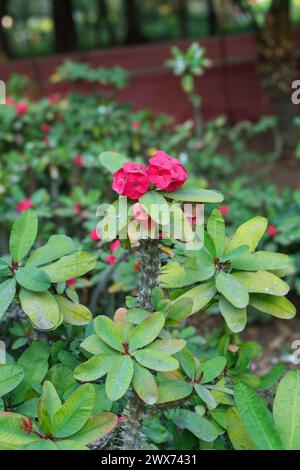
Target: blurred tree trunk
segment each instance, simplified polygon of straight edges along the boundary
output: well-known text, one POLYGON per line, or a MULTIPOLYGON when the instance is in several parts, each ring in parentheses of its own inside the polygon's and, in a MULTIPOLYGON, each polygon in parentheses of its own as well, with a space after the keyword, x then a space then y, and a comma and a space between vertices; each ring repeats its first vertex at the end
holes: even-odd
POLYGON ((207 0, 207 18, 209 30, 209 34, 211 35, 215 35, 217 33, 218 29, 217 17, 214 4, 214 0, 207 0))
POLYGON ((264 27, 259 31, 258 38, 259 47, 258 62, 258 70, 263 85, 267 92, 274 112, 278 119, 278 126, 282 141, 283 150, 282 155, 285 161, 288 158, 294 158, 294 151, 297 143, 300 137, 298 129, 293 125, 293 121, 298 113, 298 108, 291 102, 291 85, 293 81, 297 79, 297 70, 296 53, 292 27, 290 16, 290 8, 291 4, 290 0, 273 0, 265 18, 264 27))
POLYGON ((179 24, 180 30, 180 34, 182 38, 186 38, 188 35, 188 12, 187 1, 185 0, 177 0, 177 16, 179 24))
POLYGON ((124 10, 127 26, 127 32, 125 40, 125 44, 136 44, 148 41, 141 29, 139 19, 139 13, 137 7, 136 0, 123 0, 124 10))
MULTIPOLYGON (((3 28, 1 22, 0 25, 0 47, 3 53, 6 57, 11 58, 12 56, 12 52, 9 41, 7 33, 5 29, 6 28, 3 28)), ((0 20, 4 16, 8 14, 8 0, 0 0, 0 20)))
POLYGON ((297 79, 297 66, 296 49, 293 34, 293 30, 290 16, 291 0, 272 0, 271 4, 265 16, 263 27, 260 26, 250 5, 247 0, 235 0, 235 2, 244 12, 249 14, 256 34, 258 46, 258 71, 262 84, 268 95, 273 111, 277 118, 278 122, 278 130, 280 134, 282 142, 282 146, 281 157, 285 163, 288 160, 295 163, 295 148, 300 138, 299 129, 293 125, 294 118, 298 115, 298 108, 291 102, 291 86, 293 81, 297 79))
POLYGON ((73 9, 72 0, 52 0, 52 5, 53 15, 55 34, 55 51, 60 53, 61 52, 68 52, 72 51, 77 50, 78 46, 77 36, 73 16, 73 9))
POLYGON ((97 22, 97 26, 100 30, 102 23, 105 23, 109 37, 110 43, 113 45, 117 44, 115 32, 112 24, 109 18, 109 13, 107 4, 106 0, 97 0, 97 14, 98 18, 97 22))

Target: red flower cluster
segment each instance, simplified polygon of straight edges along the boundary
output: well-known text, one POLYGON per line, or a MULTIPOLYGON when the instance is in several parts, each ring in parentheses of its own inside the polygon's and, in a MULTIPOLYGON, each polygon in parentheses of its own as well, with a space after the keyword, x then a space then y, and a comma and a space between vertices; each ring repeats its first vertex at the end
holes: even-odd
POLYGON ((159 151, 149 160, 150 164, 148 170, 144 164, 140 165, 133 162, 128 162, 124 164, 122 168, 117 171, 113 176, 114 179, 112 187, 119 195, 127 196, 131 199, 138 199, 147 192, 151 184, 155 185, 158 189, 170 192, 177 190, 181 187, 188 177, 188 174, 181 164, 179 160, 171 157, 162 151, 159 151))
POLYGON ((20 212, 20 213, 33 208, 33 204, 31 200, 29 198, 25 198, 17 204, 17 211, 20 212))

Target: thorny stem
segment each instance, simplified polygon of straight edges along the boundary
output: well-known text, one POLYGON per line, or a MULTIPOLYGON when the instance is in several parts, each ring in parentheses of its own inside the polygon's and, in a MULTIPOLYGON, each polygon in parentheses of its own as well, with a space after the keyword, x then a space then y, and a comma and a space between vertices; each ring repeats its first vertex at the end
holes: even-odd
MULTIPOLYGON (((139 286, 138 305, 145 310, 153 311, 151 303, 151 295, 153 288, 158 285, 158 276, 160 267, 159 258, 159 248, 157 240, 142 240, 139 247, 140 257, 140 269, 139 286)), ((143 422, 146 416, 146 406, 138 397, 134 392, 127 404, 123 414, 124 418, 120 427, 120 450, 141 450, 144 436, 143 431, 143 422)))

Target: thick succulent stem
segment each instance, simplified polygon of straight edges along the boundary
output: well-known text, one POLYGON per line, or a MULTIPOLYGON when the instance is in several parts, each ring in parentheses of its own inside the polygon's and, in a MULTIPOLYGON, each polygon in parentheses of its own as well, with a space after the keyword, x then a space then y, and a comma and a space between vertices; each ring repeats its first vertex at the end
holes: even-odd
POLYGON ((146 310, 152 311, 151 300, 151 295, 153 288, 158 285, 158 276, 160 267, 159 262, 159 248, 157 240, 143 240, 140 244, 140 265, 139 288, 138 303, 140 307, 146 310))
MULTIPOLYGON (((142 240, 139 247, 140 255, 140 283, 139 288, 138 303, 140 307, 146 310, 153 311, 151 304, 151 295, 153 288, 158 285, 159 263, 159 248, 157 240, 142 240)), ((121 450, 140 450, 144 439, 143 428, 143 422, 146 416, 146 406, 138 397, 134 392, 128 402, 124 412, 124 419, 121 425, 120 434, 121 450)))

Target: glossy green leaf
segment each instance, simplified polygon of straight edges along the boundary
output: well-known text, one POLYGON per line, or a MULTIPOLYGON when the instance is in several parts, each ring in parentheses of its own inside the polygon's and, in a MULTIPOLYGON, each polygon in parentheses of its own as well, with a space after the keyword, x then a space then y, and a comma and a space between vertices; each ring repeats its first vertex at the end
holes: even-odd
POLYGON ((44 401, 47 412, 48 412, 51 424, 53 423, 54 417, 56 413, 60 408, 62 405, 61 401, 57 392, 54 386, 51 382, 46 380, 43 385, 43 389, 42 400, 44 401))
POLYGON ((173 379, 162 383, 159 386, 159 393, 158 397, 157 404, 161 404, 179 400, 185 398, 191 394, 193 390, 192 385, 182 380, 177 379, 173 379))
POLYGON ((158 388, 154 378, 150 371, 140 365, 134 361, 134 372, 133 376, 132 383, 133 388, 142 401, 149 405, 153 405, 157 401, 158 397, 158 388))
POLYGON ((139 350, 134 352, 133 355, 139 364, 150 369, 157 371, 164 372, 176 370, 179 366, 178 361, 172 357, 156 351, 149 349, 139 350))
POLYGON ((64 235, 52 235, 46 244, 32 252, 30 256, 26 262, 26 267, 32 267, 34 266, 39 267, 53 262, 63 257, 71 254, 79 250, 78 246, 71 238, 64 235))
POLYGON ((114 173, 123 166, 123 164, 127 162, 128 160, 129 159, 119 153, 108 151, 104 152, 102 152, 99 157, 100 162, 106 169, 106 170, 112 174, 114 173))
POLYGON ((158 339, 148 346, 148 350, 149 349, 168 355, 172 355, 177 353, 183 349, 186 345, 186 341, 181 339, 158 339))
POLYGON ((280 382, 276 392, 273 407, 273 411, 275 426, 286 450, 300 450, 300 370, 292 370, 287 372, 280 382))
POLYGON ((54 296, 47 291, 38 293, 35 293, 28 290, 22 288, 19 294, 22 309, 26 314, 29 318, 35 327, 41 330, 51 330, 57 327, 60 321, 60 315, 58 306, 54 296))
POLYGON ((200 384, 196 384, 195 382, 194 386, 194 390, 195 390, 197 394, 209 408, 215 408, 217 405, 216 401, 214 397, 211 393, 207 388, 200 384))
POLYGON ((218 356, 208 360, 201 364, 197 371, 196 378, 198 379, 200 375, 204 374, 203 375, 201 380, 201 384, 203 384, 211 382, 215 379, 220 376, 224 369, 226 365, 226 361, 225 357, 221 356, 218 356))
POLYGON ((194 412, 188 410, 182 409, 177 412, 175 416, 174 421, 177 426, 188 430, 197 437, 202 440, 206 442, 211 442, 215 440, 218 436, 218 432, 215 426, 211 422, 194 412))
POLYGON ((285 269, 289 268, 291 263, 289 256, 284 254, 268 252, 258 251, 258 252, 246 254, 232 261, 232 267, 238 270, 249 271, 268 271, 285 269))
POLYGON ((134 329, 132 333, 129 338, 129 350, 132 351, 142 348, 152 342, 158 336, 162 329, 164 325, 165 321, 165 316, 160 313, 153 313, 145 319, 137 326, 134 329))
POLYGON ((81 364, 75 368, 74 373, 74 377, 78 380, 85 382, 93 381, 98 379, 106 375, 108 371, 111 367, 118 356, 113 356, 109 354, 100 354, 95 356, 94 356, 87 361, 81 364))
POLYGON ((193 303, 192 299, 188 298, 184 298, 186 299, 182 299, 176 300, 169 305, 167 312, 167 318, 171 318, 174 320, 180 321, 190 316, 193 308, 193 303))
POLYGON ((238 333, 244 330, 247 322, 247 312, 246 308, 240 309, 233 306, 225 297, 221 295, 220 298, 219 305, 220 311, 229 329, 234 333, 238 333))
POLYGON ((294 305, 290 301, 284 297, 280 297, 276 296, 261 294, 252 294, 250 297, 250 305, 258 310, 271 315, 278 318, 287 319, 291 319, 295 317, 296 313, 296 309, 294 305))
POLYGON ((233 305, 237 308, 241 309, 246 307, 249 303, 249 296, 248 292, 244 286, 239 282, 230 274, 221 271, 216 278, 216 287, 219 292, 233 305))
POLYGON ((21 428, 22 423, 21 418, 26 418, 21 415, 16 413, 6 412, 0 412, 0 450, 20 450, 27 444, 29 444, 36 440, 36 435, 32 434, 28 435, 21 428))
POLYGON ((104 341, 100 339, 98 335, 94 334, 85 339, 81 344, 81 348, 88 352, 89 352, 94 355, 101 354, 118 354, 116 350, 107 345, 104 341))
POLYGON ((189 290, 180 296, 179 296, 177 300, 182 299, 190 298, 193 302, 193 306, 191 314, 195 313, 207 306, 207 305, 214 297, 217 291, 216 287, 214 282, 208 282, 210 283, 205 283, 195 287, 189 290))
POLYGON ((101 439, 111 432, 116 426, 118 422, 118 416, 112 413, 108 412, 103 412, 89 418, 88 420, 81 430, 76 434, 72 436, 72 441, 74 441, 83 444, 83 445, 92 443, 101 439))
POLYGON ((61 438, 65 438, 76 434, 85 425, 91 414, 94 405, 95 395, 94 387, 90 384, 85 384, 80 387, 68 398, 60 409, 55 414, 53 422, 53 432, 56 437, 61 438))
POLYGON ((236 248, 230 251, 225 255, 220 258, 220 261, 223 263, 230 261, 232 266, 235 259, 240 259, 244 254, 248 253, 249 249, 250 248, 246 245, 242 245, 242 246, 236 248))
POLYGON ((270 414, 261 398, 260 398, 250 386, 240 381, 235 387, 234 392, 234 396, 238 413, 242 420, 246 428, 247 433, 259 450, 282 450, 283 448, 281 441, 277 433, 270 414))
POLYGON ((94 323, 94 328, 96 333, 103 341, 114 349, 123 352, 124 350, 122 343, 124 340, 118 328, 111 319, 106 316, 102 315, 95 318, 94 323))
POLYGON ((19 385, 22 380, 24 376, 23 368, 17 365, 8 365, 0 365, 0 397, 5 395, 14 389, 19 385))
POLYGON ((51 281, 57 283, 65 281, 82 276, 93 269, 96 261, 94 255, 86 252, 79 251, 74 253, 70 255, 65 256, 59 260, 49 265, 41 267, 42 269, 49 277, 51 281))
POLYGON ((264 375, 259 377, 260 378, 260 382, 259 384, 256 388, 257 391, 264 390, 265 390, 271 387, 278 381, 285 371, 285 366, 282 364, 276 364, 271 370, 264 375))
POLYGON ((228 252, 243 245, 249 246, 249 251, 254 252, 259 243, 267 228, 268 222, 266 218, 260 216, 256 216, 243 224, 237 229, 234 235, 227 248, 227 252, 228 252))
POLYGON ((226 428, 231 442, 235 450, 257 450, 255 445, 248 435, 245 426, 242 421, 237 412, 236 408, 232 407, 227 411, 226 418, 226 428))
POLYGON ((259 293, 278 296, 284 296, 289 292, 289 288, 288 284, 283 281, 272 273, 265 271, 258 271, 256 272, 242 272, 232 273, 233 277, 245 287, 249 293, 259 293))
POLYGON ((9 243, 9 248, 11 257, 13 261, 20 262, 28 253, 32 247, 35 241, 37 233, 38 227, 38 220, 36 212, 29 210, 25 210, 14 224, 11 233, 9 243))
POLYGON ((108 372, 106 380, 106 392, 107 396, 110 400, 115 401, 119 400, 127 391, 131 383, 134 371, 132 359, 129 356, 125 355, 114 359, 113 365, 108 372))
POLYGON ((208 220, 207 225, 207 232, 211 237, 214 243, 216 251, 217 257, 220 258, 223 253, 225 245, 225 222, 223 217, 218 209, 214 209, 211 214, 208 220))
POLYGON ((51 285, 50 279, 46 273, 39 269, 34 267, 21 268, 16 271, 16 279, 19 284, 26 289, 35 292, 41 292, 49 289, 51 285))
POLYGON ((0 284, 0 319, 7 310, 10 305, 14 299, 15 298, 16 290, 16 283, 15 279, 8 279, 0 284))
POLYGON ((177 357, 179 361, 182 368, 189 378, 193 380, 195 375, 196 369, 195 361, 193 356, 192 354, 187 347, 186 347, 178 353, 176 357, 177 357))
POLYGON ((166 200, 159 192, 155 191, 147 191, 139 200, 140 204, 141 204, 143 209, 156 223, 164 225, 165 221, 164 220, 164 214, 169 212, 169 207, 166 200))
POLYGON ((218 191, 203 189, 199 189, 181 188, 177 190, 169 193, 162 193, 166 198, 184 202, 215 203, 222 202, 224 198, 222 194, 218 191))
POLYGON ((63 315, 63 318, 66 323, 77 326, 87 325, 92 318, 92 314, 88 308, 83 305, 72 302, 65 298, 66 297, 55 295, 55 299, 58 305, 60 313, 63 315))

